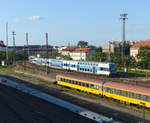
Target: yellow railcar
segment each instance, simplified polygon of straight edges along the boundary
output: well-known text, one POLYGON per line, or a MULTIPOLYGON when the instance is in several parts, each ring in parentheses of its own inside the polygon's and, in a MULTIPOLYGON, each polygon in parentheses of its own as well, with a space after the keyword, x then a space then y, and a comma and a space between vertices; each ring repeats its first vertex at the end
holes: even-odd
POLYGON ((73 76, 67 75, 58 75, 56 76, 57 84, 60 85, 68 87, 82 91, 90 93, 104 96, 118 100, 123 101, 129 103, 135 104, 143 106, 150 108, 150 90, 149 88, 134 86, 123 84, 111 82, 102 81, 98 80, 88 79, 88 80, 81 78, 73 76))

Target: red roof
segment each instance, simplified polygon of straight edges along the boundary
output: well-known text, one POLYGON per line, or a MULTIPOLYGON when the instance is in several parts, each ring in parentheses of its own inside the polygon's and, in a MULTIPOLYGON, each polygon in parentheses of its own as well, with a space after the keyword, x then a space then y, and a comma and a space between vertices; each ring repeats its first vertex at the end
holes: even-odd
POLYGON ((76 52, 87 52, 91 50, 91 48, 77 48, 73 51, 76 52))
POLYGON ((134 44, 133 45, 131 48, 139 48, 143 46, 149 46, 150 48, 150 41, 139 41, 141 42, 137 42, 134 44))
POLYGON ((88 51, 92 49, 90 48, 77 48, 74 46, 70 46, 66 48, 61 51, 65 51, 78 52, 88 52, 88 51))
POLYGON ((65 74, 59 74, 59 76, 69 77, 70 78, 79 80, 84 81, 96 83, 98 84, 102 84, 104 81, 102 79, 102 81, 95 79, 89 79, 88 77, 88 79, 81 77, 71 75, 65 74))
POLYGON ((120 83, 112 82, 108 82, 103 85, 108 86, 120 89, 127 90, 135 92, 144 93, 142 94, 150 95, 150 88, 146 87, 141 87, 134 85, 129 85, 120 83))
POLYGON ((63 51, 74 51, 76 47, 74 46, 68 46, 68 47, 62 50, 63 51))
POLYGON ((92 82, 98 84, 104 84, 104 86, 111 87, 127 91, 131 91, 139 93, 142 93, 146 95, 150 95, 150 88, 146 87, 142 87, 133 85, 130 85, 119 83, 108 81, 93 79, 88 79, 80 77, 69 75, 60 74, 60 76, 63 76, 68 77, 74 79, 82 80, 83 81, 92 82))

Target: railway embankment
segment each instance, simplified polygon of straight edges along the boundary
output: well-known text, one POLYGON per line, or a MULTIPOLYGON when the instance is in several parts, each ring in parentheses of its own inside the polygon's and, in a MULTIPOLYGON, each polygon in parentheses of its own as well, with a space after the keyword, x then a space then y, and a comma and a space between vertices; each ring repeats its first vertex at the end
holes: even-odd
POLYGON ((109 77, 105 76, 95 75, 84 73, 80 73, 72 71, 68 71, 66 70, 53 68, 49 67, 46 70, 46 66, 42 66, 34 64, 28 63, 28 62, 25 64, 21 64, 21 63, 17 65, 14 69, 17 70, 25 72, 36 73, 37 75, 41 75, 43 76, 47 75, 51 77, 51 78, 55 78, 56 74, 62 74, 62 73, 74 75, 76 76, 89 78, 96 79, 100 80, 109 81, 115 82, 128 84, 132 85, 136 85, 141 86, 150 87, 150 74, 147 74, 147 76, 144 75, 147 73, 143 73, 137 72, 137 73, 134 71, 130 71, 129 73, 125 73, 119 72, 117 76, 113 77, 109 77))
POLYGON ((43 74, 44 73, 39 74, 37 74, 41 72, 35 70, 35 72, 31 71, 24 71, 23 69, 6 69, 1 72, 2 76, 9 77, 7 78, 12 79, 18 82, 24 83, 30 86, 45 92, 51 95, 53 95, 60 98, 68 101, 75 104, 85 107, 89 109, 98 112, 96 113, 101 113, 110 117, 112 117, 118 120, 120 120, 126 122, 135 122, 135 123, 143 120, 143 117, 144 115, 146 120, 147 118, 147 123, 150 122, 150 115, 148 110, 138 109, 140 108, 130 106, 125 104, 121 104, 121 103, 110 100, 93 95, 91 95, 81 92, 76 92, 76 91, 61 87, 53 84, 53 81, 55 77, 55 74, 53 73, 49 74, 48 76, 43 74))

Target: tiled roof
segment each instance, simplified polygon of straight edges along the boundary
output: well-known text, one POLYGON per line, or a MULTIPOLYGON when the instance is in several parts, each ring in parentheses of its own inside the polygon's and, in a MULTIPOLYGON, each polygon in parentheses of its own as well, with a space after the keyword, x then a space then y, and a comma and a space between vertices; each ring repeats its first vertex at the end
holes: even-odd
POLYGON ((68 47, 62 50, 63 51, 74 51, 76 47, 74 46, 68 46, 68 47))
POLYGON ((143 46, 149 46, 150 48, 150 41, 139 41, 141 42, 137 42, 134 44, 133 45, 131 48, 139 48, 143 46))
POLYGON ((73 46, 70 46, 66 48, 61 51, 65 51, 76 52, 87 52, 92 49, 90 48, 77 48, 73 46))
POLYGON ((72 52, 87 52, 91 50, 91 48, 77 48, 72 52))

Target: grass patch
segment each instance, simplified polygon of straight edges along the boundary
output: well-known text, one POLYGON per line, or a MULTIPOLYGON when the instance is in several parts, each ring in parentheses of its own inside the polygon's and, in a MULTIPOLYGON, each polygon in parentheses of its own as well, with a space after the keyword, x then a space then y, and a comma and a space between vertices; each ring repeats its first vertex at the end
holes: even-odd
POLYGON ((138 70, 129 70, 129 73, 139 74, 144 75, 150 75, 150 71, 146 71, 138 70))
POLYGON ((0 66, 0 72, 7 72, 12 71, 11 68, 10 68, 6 66, 0 66))
POLYGON ((137 77, 141 77, 150 78, 150 70, 145 70, 137 69, 133 70, 135 69, 129 69, 127 73, 123 72, 123 70, 121 69, 117 69, 117 72, 119 76, 123 77, 127 77, 128 78, 129 77, 130 78, 134 77, 132 78, 137 77))

